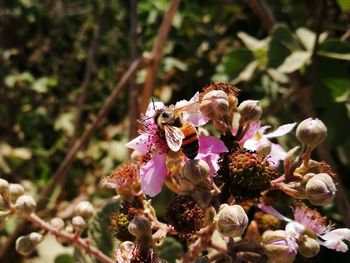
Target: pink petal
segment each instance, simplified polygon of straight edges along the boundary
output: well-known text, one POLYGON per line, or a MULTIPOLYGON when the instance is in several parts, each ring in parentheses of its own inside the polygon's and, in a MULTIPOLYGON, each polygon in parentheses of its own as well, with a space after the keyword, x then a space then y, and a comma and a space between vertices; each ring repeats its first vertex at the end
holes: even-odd
POLYGON ((297 239, 303 234, 305 230, 305 226, 295 221, 291 221, 286 225, 285 230, 288 234, 297 239))
POLYGON ((159 110, 165 108, 165 106, 163 102, 150 102, 150 104, 148 106, 146 113, 145 112, 146 117, 153 117, 155 114, 155 110, 159 110))
POLYGON ((328 240, 324 241, 318 240, 318 243, 330 249, 336 250, 336 251, 340 252, 344 252, 344 253, 348 251, 348 247, 347 246, 343 241, 337 240, 328 240))
POLYGON ((276 130, 270 133, 266 134, 264 134, 264 137, 269 138, 273 138, 282 136, 288 133, 295 127, 296 123, 297 122, 293 123, 292 123, 279 126, 276 130))
MULTIPOLYGON (((201 113, 199 109, 195 109, 197 110, 189 111, 184 111, 183 114, 183 118, 186 120, 190 121, 193 125, 197 126, 201 126, 205 124, 210 120, 207 118, 201 113)), ((185 100, 182 100, 176 103, 175 106, 176 109, 195 103, 199 101, 199 92, 197 92, 189 101, 185 100)))
POLYGON ((199 153, 207 154, 210 153, 219 153, 228 152, 228 150, 225 145, 221 140, 216 138, 212 136, 201 136, 199 139, 199 153))
POLYGON ((322 234, 322 239, 331 240, 344 240, 350 241, 350 229, 346 228, 338 228, 340 229, 335 229, 331 231, 327 232, 323 235, 322 234))
POLYGON ((158 194, 161 190, 163 183, 164 180, 168 173, 166 163, 166 155, 164 154, 156 154, 140 169, 141 185, 142 189, 144 193, 152 197, 158 194))
POLYGON ((286 156, 286 151, 278 144, 271 143, 271 151, 269 155, 268 161, 270 162, 270 166, 275 168, 279 166, 280 161, 284 161, 284 160, 286 156))
POLYGON ((126 147, 133 149, 143 154, 147 153, 149 149, 149 142, 148 144, 149 139, 149 135, 145 133, 143 134, 142 134, 130 141, 131 142, 126 143, 126 147))
POLYGON ((286 217, 281 214, 271 206, 266 205, 262 203, 261 202, 258 206, 262 211, 268 214, 270 214, 282 220, 289 222, 293 221, 292 220, 286 217))
POLYGON ((260 125, 260 121, 255 121, 251 123, 248 129, 241 140, 238 142, 242 145, 249 139, 253 138, 259 130, 260 125))

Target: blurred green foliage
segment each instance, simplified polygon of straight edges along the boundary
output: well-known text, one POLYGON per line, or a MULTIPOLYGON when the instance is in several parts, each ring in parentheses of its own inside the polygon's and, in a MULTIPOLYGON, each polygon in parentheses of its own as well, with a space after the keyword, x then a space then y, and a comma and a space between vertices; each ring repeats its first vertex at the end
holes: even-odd
MULTIPOLYGON (((319 9, 321 0, 305 1, 277 0, 265 1, 265 7, 274 24, 270 31, 265 28, 251 1, 237 0, 201 1, 182 1, 172 24, 172 28, 165 47, 153 95, 168 103, 191 96, 211 81, 224 81, 236 83, 241 90, 241 99, 251 98, 260 99, 266 111, 265 120, 273 126, 305 118, 305 112, 297 102, 302 91, 308 90, 305 96, 309 96, 306 107, 313 110, 318 118, 325 122, 328 128, 327 146, 349 196, 350 180, 346 175, 350 173, 350 34, 348 29, 350 22, 350 6, 348 0, 325 1, 325 11, 320 21, 319 9), (294 101, 284 98, 296 82, 303 88, 293 96, 294 101), (272 107, 281 100, 282 104, 276 109, 272 107), (315 39, 318 34, 319 43, 315 49, 315 39), (322 19, 322 29, 318 32, 319 23, 322 19)), ((130 10, 129 1, 33 0, 7 0, 0 8, 0 175, 12 182, 31 181, 32 192, 40 193, 64 158, 72 142, 75 126, 77 106, 88 64, 89 50, 94 49, 94 55, 87 95, 82 110, 82 125, 77 132, 78 136, 94 118, 130 62, 131 45, 136 45, 139 54, 151 50, 169 1, 137 0, 137 39, 130 40, 130 10)), ((83 193, 90 193, 97 199, 111 194, 97 186, 101 176, 105 175, 126 158, 128 153, 124 146, 128 135, 128 89, 125 89, 85 149, 81 151, 69 172, 58 201, 71 200, 83 193)), ((315 262, 333 257, 346 261, 345 256, 322 250, 315 262)), ((141 97, 145 70, 141 68, 135 77, 141 97)), ((332 219, 342 221, 333 208, 327 212, 332 219)), ((287 141, 284 146, 291 146, 293 142, 287 141)), ((65 262, 62 256, 57 262, 65 262)))

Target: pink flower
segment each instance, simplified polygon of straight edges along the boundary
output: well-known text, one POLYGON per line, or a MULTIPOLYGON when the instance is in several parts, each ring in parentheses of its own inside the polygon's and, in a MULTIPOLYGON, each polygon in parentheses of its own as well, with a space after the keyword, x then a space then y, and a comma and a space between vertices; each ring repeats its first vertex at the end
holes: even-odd
POLYGON ((168 173, 166 165, 166 151, 169 150, 165 140, 166 139, 162 137, 157 125, 154 120, 155 110, 159 110, 165 107, 162 102, 156 102, 154 105, 150 103, 143 119, 144 130, 140 132, 140 135, 131 141, 126 144, 127 147, 135 150, 142 154, 148 154, 153 157, 140 169, 141 186, 144 193, 152 197, 158 194, 161 190, 164 180, 168 173))
POLYGON ((228 150, 222 141, 212 136, 201 136, 199 139, 199 152, 196 158, 194 159, 201 159, 207 162, 211 170, 211 174, 214 176, 216 172, 219 168, 218 163, 219 158, 220 158, 219 154, 224 152, 228 152, 228 150))
MULTIPOLYGON (((186 120, 187 120, 196 126, 201 126, 205 124, 210 120, 204 116, 199 109, 200 108, 196 106, 191 109, 192 110, 184 111, 183 114, 183 119, 186 120)), ((197 92, 189 101, 186 100, 182 100, 178 102, 175 104, 175 108, 180 108, 185 107, 192 104, 197 104, 195 103, 199 102, 199 92, 197 92)))
POLYGON ((259 204, 259 208, 266 213, 273 215, 282 220, 288 222, 284 230, 293 237, 297 239, 308 229, 313 231, 317 236, 317 242, 321 245, 339 252, 348 252, 348 247, 343 240, 350 241, 350 229, 346 228, 332 229, 333 227, 331 225, 327 225, 324 218, 320 216, 316 210, 312 210, 308 208, 304 205, 299 205, 295 208, 294 215, 294 220, 288 218, 284 216, 277 211, 271 206, 268 206, 264 204, 259 204))
POLYGON ((282 136, 288 133, 295 127, 296 123, 293 123, 282 125, 272 132, 264 135, 265 131, 271 126, 264 126, 260 127, 260 121, 255 121, 257 122, 253 122, 248 130, 240 141, 244 148, 255 151, 260 145, 267 143, 271 143, 271 151, 269 155, 270 166, 275 167, 279 166, 279 162, 284 160, 286 155, 286 151, 278 144, 272 143, 268 140, 271 138, 274 138, 282 136))

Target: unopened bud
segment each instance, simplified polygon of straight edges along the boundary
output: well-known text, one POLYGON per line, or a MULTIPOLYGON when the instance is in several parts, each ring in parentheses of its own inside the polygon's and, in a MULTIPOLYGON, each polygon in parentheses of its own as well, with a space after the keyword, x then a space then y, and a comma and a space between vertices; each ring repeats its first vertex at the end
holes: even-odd
POLYGON ((212 90, 204 95, 200 104, 199 110, 207 117, 211 119, 217 119, 225 115, 229 109, 229 104, 227 95, 224 91, 220 90, 212 90))
POLYGON ((75 208, 75 213, 79 216, 83 217, 85 219, 89 219, 94 213, 94 209, 92 205, 89 201, 83 201, 79 203, 78 203, 75 208))
POLYGON ((256 121, 260 119, 262 113, 262 109, 260 105, 259 106, 259 101, 255 100, 246 100, 239 104, 238 110, 241 116, 241 122, 245 123, 246 122, 256 121))
POLYGON ((60 230, 64 228, 65 224, 62 218, 56 217, 54 219, 53 217, 50 221, 50 224, 55 228, 60 230))
POLYGON ((264 140, 260 143, 258 143, 256 150, 256 152, 260 157, 264 157, 268 156, 271 152, 272 148, 272 145, 270 141, 268 140, 264 140))
POLYGON ((149 220, 146 217, 142 216, 135 216, 130 222, 128 226, 128 231, 134 236, 138 238, 140 238, 146 235, 150 234, 151 229, 151 225, 149 220))
POLYGON ((28 256, 30 254, 34 251, 36 244, 35 244, 30 240, 29 236, 20 236, 16 241, 16 248, 17 252, 24 256, 28 256))
POLYGON ((183 174, 186 179, 194 184, 200 183, 200 182, 204 181, 209 174, 210 172, 210 168, 208 164, 203 160, 190 160, 184 165, 183 170, 183 174))
POLYGON ((16 201, 19 196, 23 195, 25 191, 22 185, 18 184, 10 184, 9 187, 10 200, 13 202, 16 201))
POLYGON ((43 240, 43 235, 36 232, 33 232, 29 234, 28 237, 35 245, 39 243, 43 240))
POLYGON ((9 185, 8 181, 5 180, 0 178, 0 195, 7 193, 9 190, 9 185))
POLYGON ((331 176, 325 173, 319 173, 311 178, 307 183, 305 188, 307 197, 312 204, 320 206, 326 205, 331 203, 334 199, 336 192, 336 188, 331 176))
POLYGON ((288 235, 284 230, 280 230, 273 231, 269 230, 264 232, 262 238, 263 246, 268 257, 275 262, 285 263, 289 263, 293 262, 296 256, 297 252, 297 248, 298 246, 294 238, 288 235))
POLYGON ((311 258, 317 255, 320 250, 320 246, 316 240, 306 235, 303 235, 303 237, 301 237, 301 242, 298 243, 299 247, 298 246, 298 251, 302 256, 307 258, 311 258))
POLYGON ((221 204, 219 211, 215 218, 217 229, 222 235, 230 237, 241 237, 244 232, 248 224, 248 218, 243 208, 239 205, 232 205, 230 206, 226 204, 221 204))
POLYGON ((72 219, 72 224, 75 230, 81 230, 85 228, 86 224, 86 222, 82 216, 74 216, 72 219))
POLYGON ((16 201, 15 205, 14 205, 16 210, 21 213, 24 214, 28 215, 34 212, 36 208, 36 203, 32 196, 26 195, 21 195, 16 201))
POLYGON ((299 141, 304 145, 310 146, 312 150, 313 149, 317 146, 326 138, 327 134, 327 129, 323 122, 318 119, 316 119, 308 118, 300 123, 297 128, 296 131, 296 136, 299 141))

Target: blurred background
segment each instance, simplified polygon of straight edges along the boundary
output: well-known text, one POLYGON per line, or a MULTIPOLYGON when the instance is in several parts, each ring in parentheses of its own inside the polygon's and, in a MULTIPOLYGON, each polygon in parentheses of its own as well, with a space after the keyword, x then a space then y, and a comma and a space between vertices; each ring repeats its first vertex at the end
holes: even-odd
MULTIPOLYGON (((216 1, 140 0, 119 1, 107 0, 74 1, 62 0, 0 0, 0 176, 11 182, 19 182, 41 202, 39 212, 44 219, 57 215, 66 218, 71 216, 70 205, 84 199, 94 200, 95 204, 101 204, 114 193, 101 187, 99 183, 102 177, 109 174, 116 166, 128 158, 129 153, 124 144, 137 133, 137 120, 152 97, 169 105, 181 99, 189 99, 212 81, 230 82, 241 88, 240 99, 260 99, 264 112, 263 123, 276 127, 281 124, 302 120, 308 117, 317 117, 325 123, 328 129, 327 141, 315 151, 313 157, 331 164, 338 175, 338 196, 334 205, 321 208, 321 212, 339 226, 350 226, 350 209, 349 205, 350 175, 350 0, 315 0, 303 1, 281 0, 220 0, 216 1)), ((31 227, 16 217, 0 228, 0 262, 24 262, 14 250, 14 242, 19 235, 30 231, 31 227)), ((49 256, 40 251, 25 262, 73 262, 70 248, 61 246, 49 256)), ((349 261, 350 257, 323 248, 321 254, 307 262, 349 261)), ((288 149, 296 145, 295 137, 291 136, 281 143, 288 149)), ((49 247, 56 247, 54 240, 49 247)), ((163 203, 160 196, 157 203, 163 203)))

